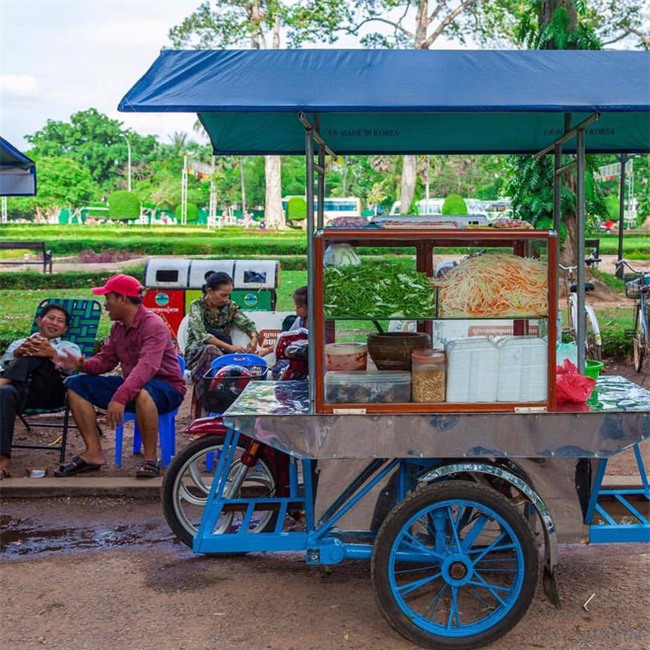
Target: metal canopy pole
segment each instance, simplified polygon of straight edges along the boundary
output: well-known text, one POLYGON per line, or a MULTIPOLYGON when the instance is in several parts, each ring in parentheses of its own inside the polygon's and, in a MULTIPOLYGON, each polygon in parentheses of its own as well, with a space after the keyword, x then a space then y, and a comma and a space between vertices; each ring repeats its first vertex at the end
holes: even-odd
MULTIPOLYGON (((314 216, 314 147, 313 128, 309 125, 305 129, 306 173, 307 226, 307 232, 308 308, 308 373, 311 378, 315 367, 314 320, 315 315, 314 304, 314 244, 313 237, 315 221, 314 216)), ((315 381, 308 381, 309 393, 309 413, 315 413, 315 381)))
MULTIPOLYGON (((626 166, 629 158, 627 154, 623 153, 620 157, 620 181, 619 214, 618 245, 618 249, 617 258, 619 261, 623 259, 623 241, 625 222, 625 204, 626 166)), ((619 279, 623 279, 624 275, 624 269, 622 265, 617 268, 617 276, 620 276, 619 279)))
MULTIPOLYGON (((555 169, 554 180, 553 209, 553 228, 557 234, 556 241, 549 245, 555 246, 556 250, 556 259, 560 260, 560 243, 561 221, 561 199, 562 177, 561 169, 562 165, 562 144, 555 144, 554 159, 554 165, 555 169)), ((562 334, 562 327, 561 325, 562 313, 558 308, 558 320, 557 343, 561 342, 562 334)), ((559 296, 560 274, 556 273, 556 296, 559 296)))
MULTIPOLYGON (((314 243, 314 231, 323 227, 325 184, 325 154, 335 157, 334 152, 327 146, 315 127, 310 122, 305 114, 301 112, 297 116, 305 128, 306 183, 307 219, 308 304, 308 362, 309 376, 313 377, 316 353, 314 341, 315 337, 314 283, 315 270, 314 243), (318 174, 318 210, 316 216, 314 209, 314 197, 315 173, 318 174), (318 158, 318 164, 313 161, 317 152, 318 158), (314 143, 318 143, 318 152, 315 151, 314 143)), ((310 414, 315 412, 315 381, 309 381, 309 394, 310 414)), ((315 116, 315 125, 318 126, 318 116, 315 116)))
POLYGON ((577 360, 578 371, 583 374, 585 368, 586 336, 585 286, 585 240, 584 236, 585 226, 585 131, 583 127, 577 130, 577 186, 576 190, 577 218, 577 245, 576 249, 577 281, 577 337, 578 341, 577 360))
POLYGON ((577 167, 576 208, 577 230, 576 234, 577 298, 577 329, 576 334, 578 346, 577 355, 577 365, 579 372, 583 373, 585 368, 586 332, 585 291, 585 270, 584 266, 585 252, 584 232, 585 228, 585 185, 584 181, 585 163, 585 131, 588 126, 599 119, 600 113, 596 112, 574 127, 570 129, 571 113, 566 113, 564 117, 564 134, 554 142, 535 154, 533 159, 537 159, 554 150, 555 158, 554 199, 553 206, 554 226, 557 230, 559 243, 559 228, 561 201, 561 175, 577 167), (561 161, 562 144, 575 137, 577 139, 576 154, 576 161, 562 166, 561 161))

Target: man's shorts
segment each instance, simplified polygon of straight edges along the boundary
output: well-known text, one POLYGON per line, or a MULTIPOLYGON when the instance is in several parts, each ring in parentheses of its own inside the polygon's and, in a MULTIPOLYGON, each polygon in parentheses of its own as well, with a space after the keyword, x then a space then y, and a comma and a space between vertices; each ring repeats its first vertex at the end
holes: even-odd
MULTIPOLYGON (((65 383, 68 388, 90 403, 102 409, 107 409, 115 393, 124 382, 123 378, 118 376, 108 376, 79 374, 68 378, 65 383)), ((178 408, 183 400, 182 394, 168 383, 159 379, 153 378, 142 387, 150 394, 156 406, 159 414, 163 414, 178 408)), ((135 412, 135 403, 131 401, 126 404, 126 411, 135 412)))

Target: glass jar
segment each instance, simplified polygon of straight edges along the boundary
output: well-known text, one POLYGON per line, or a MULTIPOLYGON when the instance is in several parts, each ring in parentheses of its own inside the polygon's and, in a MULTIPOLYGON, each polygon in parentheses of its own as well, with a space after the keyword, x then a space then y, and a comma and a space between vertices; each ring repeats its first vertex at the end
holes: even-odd
POLYGON ((446 357, 443 351, 429 349, 414 351, 411 356, 412 384, 412 401, 421 403, 438 402, 445 402, 446 368, 446 357))

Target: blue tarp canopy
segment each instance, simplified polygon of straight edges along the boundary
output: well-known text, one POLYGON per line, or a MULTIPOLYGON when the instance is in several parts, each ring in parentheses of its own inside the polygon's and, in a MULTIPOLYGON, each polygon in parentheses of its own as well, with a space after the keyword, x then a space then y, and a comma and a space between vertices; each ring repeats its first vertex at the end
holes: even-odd
POLYGON ((35 163, 3 138, 0 136, 0 196, 32 196, 36 194, 36 167, 35 163))
MULTIPOLYGON (((640 153, 650 152, 650 53, 623 51, 480 51, 391 50, 273 50, 163 51, 153 65, 120 102, 119 110, 127 112, 198 112, 217 154, 302 154, 305 150, 305 133, 297 114, 304 112, 336 154, 475 153, 533 153, 546 147, 564 132, 565 114, 570 112, 572 127, 597 111, 602 115, 587 131, 586 144, 587 152, 640 153)), ((575 151, 575 141, 567 142, 563 152, 575 151)))

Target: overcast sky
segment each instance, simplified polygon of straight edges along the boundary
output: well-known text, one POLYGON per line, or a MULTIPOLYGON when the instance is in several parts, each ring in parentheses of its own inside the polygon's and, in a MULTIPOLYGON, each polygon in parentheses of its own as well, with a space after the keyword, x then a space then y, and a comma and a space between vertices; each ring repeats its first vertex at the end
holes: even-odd
POLYGON ((167 35, 170 28, 178 24, 200 4, 200 0, 0 0, 0 135, 20 149, 29 147, 23 137, 42 128, 48 119, 66 122, 72 114, 92 107, 144 135, 155 134, 167 141, 167 135, 177 131, 191 132, 194 115, 176 114, 126 114, 116 112, 119 101, 152 64, 162 47, 170 45, 167 35))

